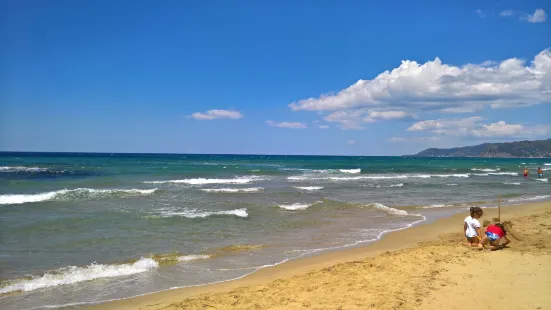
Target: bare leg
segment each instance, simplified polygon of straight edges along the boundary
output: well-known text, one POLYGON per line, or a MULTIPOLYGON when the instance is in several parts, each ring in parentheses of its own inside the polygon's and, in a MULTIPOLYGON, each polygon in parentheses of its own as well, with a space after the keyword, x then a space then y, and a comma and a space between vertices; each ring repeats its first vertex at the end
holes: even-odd
POLYGON ((502 239, 497 239, 499 240, 491 241, 490 244, 490 250, 494 251, 500 249, 500 240, 502 239))
POLYGON ((485 245, 489 243, 490 240, 489 240, 487 236, 484 235, 482 239, 478 245, 478 248, 481 250, 483 250, 485 245))

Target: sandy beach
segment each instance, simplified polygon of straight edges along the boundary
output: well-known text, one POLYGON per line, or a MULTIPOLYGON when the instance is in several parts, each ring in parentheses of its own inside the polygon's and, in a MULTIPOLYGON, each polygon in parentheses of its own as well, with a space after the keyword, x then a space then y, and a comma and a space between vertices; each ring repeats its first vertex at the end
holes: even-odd
MULTIPOLYGON (((522 241, 514 240, 507 249, 493 252, 476 250, 459 245, 463 238, 462 229, 464 214, 459 214, 427 224, 387 234, 379 241, 363 247, 321 254, 316 256, 295 260, 262 270, 238 280, 209 285, 171 290, 92 306, 91 309, 295 309, 302 308, 325 309, 441 309, 463 309, 473 307, 481 309, 551 309, 551 223, 551 201, 502 207, 501 220, 512 220, 515 230, 522 235, 522 241)), ((484 220, 497 216, 497 209, 485 209, 484 220)))

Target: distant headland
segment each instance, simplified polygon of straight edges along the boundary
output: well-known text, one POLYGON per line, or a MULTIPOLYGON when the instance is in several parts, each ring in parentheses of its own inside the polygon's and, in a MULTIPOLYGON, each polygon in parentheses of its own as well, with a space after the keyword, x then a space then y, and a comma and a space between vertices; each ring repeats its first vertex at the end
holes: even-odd
POLYGON ((545 139, 547 140, 522 141, 499 143, 485 143, 478 145, 444 149, 434 148, 430 148, 410 156, 419 157, 486 157, 509 158, 551 158, 551 139, 545 139))

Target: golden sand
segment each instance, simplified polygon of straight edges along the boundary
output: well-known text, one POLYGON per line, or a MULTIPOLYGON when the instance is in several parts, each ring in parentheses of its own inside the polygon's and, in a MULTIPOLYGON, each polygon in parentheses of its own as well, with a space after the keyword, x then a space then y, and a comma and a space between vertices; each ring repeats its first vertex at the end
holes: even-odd
MULTIPOLYGON (((97 305, 91 308, 106 309, 328 309, 498 309, 551 309, 551 201, 502 208, 501 219, 512 220, 515 230, 522 235, 522 241, 513 240, 508 248, 496 252, 480 251, 460 245, 464 238, 462 232, 464 213, 428 224, 388 234, 380 241, 364 247, 323 254, 290 262, 261 270, 243 279, 217 284, 168 291, 97 305)), ((484 219, 492 219, 498 211, 486 209, 484 219)))

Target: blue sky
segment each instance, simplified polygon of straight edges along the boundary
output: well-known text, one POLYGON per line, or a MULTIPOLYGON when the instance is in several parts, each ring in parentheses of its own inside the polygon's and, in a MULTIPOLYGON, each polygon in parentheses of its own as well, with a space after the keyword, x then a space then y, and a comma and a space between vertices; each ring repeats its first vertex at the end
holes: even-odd
POLYGON ((0 63, 2 73, 0 87, 0 151, 58 151, 284 154, 397 155, 416 153, 428 147, 447 147, 498 141, 551 138, 551 49, 551 1, 303 1, 27 1, 5 0, 0 3, 0 63))

